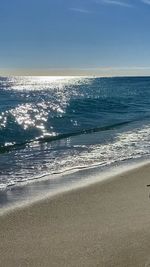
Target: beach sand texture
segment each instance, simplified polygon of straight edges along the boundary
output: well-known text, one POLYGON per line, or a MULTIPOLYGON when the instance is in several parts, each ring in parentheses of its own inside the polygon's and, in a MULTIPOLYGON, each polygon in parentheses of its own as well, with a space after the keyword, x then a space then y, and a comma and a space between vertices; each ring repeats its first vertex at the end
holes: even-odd
POLYGON ((61 194, 54 197, 11 212, 0 217, 0 267, 50 267, 56 266, 61 267, 66 266, 75 267, 79 266, 92 267, 98 266, 103 267, 128 267, 133 266, 145 267, 150 266, 150 208, 149 189, 146 185, 150 183, 150 165, 145 166, 125 173, 103 182, 94 184, 87 187, 61 194))

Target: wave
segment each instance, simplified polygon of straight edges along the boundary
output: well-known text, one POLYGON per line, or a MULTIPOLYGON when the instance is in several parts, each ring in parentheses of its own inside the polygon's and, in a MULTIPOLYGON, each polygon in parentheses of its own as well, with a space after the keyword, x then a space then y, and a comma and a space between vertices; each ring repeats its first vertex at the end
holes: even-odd
POLYGON ((0 146, 0 153, 3 153, 8 152, 12 150, 22 149, 26 147, 27 145, 31 145, 32 143, 36 142, 40 144, 41 143, 46 143, 55 141, 59 141, 59 140, 73 137, 83 135, 95 133, 97 132, 108 131, 115 129, 119 127, 124 126, 132 122, 130 121, 126 121, 124 122, 116 123, 111 125, 99 127, 97 127, 89 129, 84 129, 80 131, 68 133, 60 134, 53 136, 46 136, 37 138, 33 140, 27 141, 20 143, 11 144, 11 145, 0 146))

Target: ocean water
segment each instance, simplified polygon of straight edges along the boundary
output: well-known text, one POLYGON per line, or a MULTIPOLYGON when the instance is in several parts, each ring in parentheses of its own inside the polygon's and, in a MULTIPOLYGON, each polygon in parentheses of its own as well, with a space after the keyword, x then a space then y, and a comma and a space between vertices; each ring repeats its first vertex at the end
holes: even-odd
POLYGON ((70 171, 94 166, 98 166, 102 169, 121 164, 126 161, 131 160, 147 159, 150 155, 150 77, 131 77, 109 78, 79 77, 0 77, 0 190, 5 191, 22 183, 28 184, 29 182, 38 180, 43 177, 53 178, 57 180, 59 174, 63 174, 70 171))

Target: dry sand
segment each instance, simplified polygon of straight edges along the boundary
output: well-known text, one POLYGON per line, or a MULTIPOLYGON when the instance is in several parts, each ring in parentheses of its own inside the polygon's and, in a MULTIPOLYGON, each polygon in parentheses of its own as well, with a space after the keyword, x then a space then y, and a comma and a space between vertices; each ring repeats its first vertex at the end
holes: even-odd
POLYGON ((0 217, 0 267, 22 267, 26 266, 31 267, 50 267, 56 266, 60 267, 69 266, 79 267, 77 266, 93 267, 98 266, 111 267, 150 266, 150 208, 149 189, 146 185, 150 183, 150 166, 148 165, 136 170, 117 176, 112 179, 83 188, 59 195, 51 199, 47 199, 24 208, 15 210, 6 215, 0 217))

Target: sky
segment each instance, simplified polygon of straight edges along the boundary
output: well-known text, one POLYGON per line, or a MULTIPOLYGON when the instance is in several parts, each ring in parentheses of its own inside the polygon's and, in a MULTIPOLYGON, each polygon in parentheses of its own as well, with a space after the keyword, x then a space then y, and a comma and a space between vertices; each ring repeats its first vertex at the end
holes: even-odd
POLYGON ((95 75, 115 75, 119 74, 124 75, 150 75, 150 0, 0 0, 0 75, 8 74, 29 75, 78 75, 82 74, 95 75))

